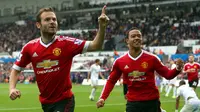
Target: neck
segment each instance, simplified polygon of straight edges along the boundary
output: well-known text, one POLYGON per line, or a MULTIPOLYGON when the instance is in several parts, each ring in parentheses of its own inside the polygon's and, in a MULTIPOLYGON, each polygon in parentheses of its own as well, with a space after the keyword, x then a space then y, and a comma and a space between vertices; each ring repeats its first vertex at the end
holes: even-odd
POLYGON ((130 49, 129 52, 130 55, 134 58, 138 57, 142 51, 142 49, 130 49))
POLYGON ((44 44, 48 44, 49 43, 54 39, 55 35, 56 34, 43 33, 41 33, 41 39, 44 44))
POLYGON ((192 64, 195 62, 190 62, 192 64))

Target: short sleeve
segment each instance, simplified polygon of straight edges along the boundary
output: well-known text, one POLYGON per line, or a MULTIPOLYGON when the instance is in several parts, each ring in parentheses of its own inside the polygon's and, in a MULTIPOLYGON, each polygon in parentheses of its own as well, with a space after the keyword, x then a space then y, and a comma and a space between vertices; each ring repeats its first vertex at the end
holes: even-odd
POLYGON ((30 49, 29 51, 28 45, 25 45, 22 49, 19 55, 19 58, 18 58, 13 66, 13 68, 19 71, 20 71, 24 68, 26 67, 26 64, 27 66, 30 62, 31 61, 29 53, 30 49))

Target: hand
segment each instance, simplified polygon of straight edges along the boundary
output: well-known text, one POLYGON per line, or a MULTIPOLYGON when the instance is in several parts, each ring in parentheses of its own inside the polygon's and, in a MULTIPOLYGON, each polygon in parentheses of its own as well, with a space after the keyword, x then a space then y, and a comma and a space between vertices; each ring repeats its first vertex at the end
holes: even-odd
POLYGON ((101 27, 105 28, 107 25, 109 20, 110 20, 106 15, 106 5, 102 8, 102 12, 99 18, 98 17, 98 21, 100 26, 101 27))
POLYGON ((98 101, 97 102, 96 104, 97 108, 103 107, 105 103, 104 99, 101 99, 98 101))
POLYGON ((184 63, 182 59, 177 59, 176 64, 176 68, 179 72, 180 71, 183 69, 184 63))
POLYGON ((19 90, 15 89, 11 89, 10 92, 9 96, 11 100, 15 100, 16 98, 20 98, 21 96, 21 92, 19 90))

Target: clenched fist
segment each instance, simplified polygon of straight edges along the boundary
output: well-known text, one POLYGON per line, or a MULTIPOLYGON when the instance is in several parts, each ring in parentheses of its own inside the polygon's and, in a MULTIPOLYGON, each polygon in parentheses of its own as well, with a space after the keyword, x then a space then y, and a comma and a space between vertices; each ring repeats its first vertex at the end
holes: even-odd
POLYGON ((106 4, 102 9, 102 11, 100 17, 99 16, 98 20, 100 27, 106 27, 108 23, 109 20, 111 20, 107 17, 106 12, 106 4))
POLYGON ((176 67, 178 71, 181 71, 183 69, 184 63, 182 59, 177 59, 176 62, 176 67))
POLYGON ((16 98, 20 98, 21 96, 21 92, 19 90, 15 89, 11 89, 9 95, 9 96, 11 100, 15 100, 16 98))
POLYGON ((105 103, 106 102, 102 99, 99 100, 99 102, 98 100, 96 104, 97 108, 103 107, 105 103))

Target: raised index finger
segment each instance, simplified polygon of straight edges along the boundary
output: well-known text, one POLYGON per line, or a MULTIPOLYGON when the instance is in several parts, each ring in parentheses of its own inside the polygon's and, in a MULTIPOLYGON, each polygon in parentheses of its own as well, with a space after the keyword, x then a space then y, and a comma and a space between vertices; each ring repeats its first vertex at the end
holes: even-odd
POLYGON ((102 9, 102 14, 105 14, 106 12, 106 7, 108 6, 104 5, 104 7, 102 9))

